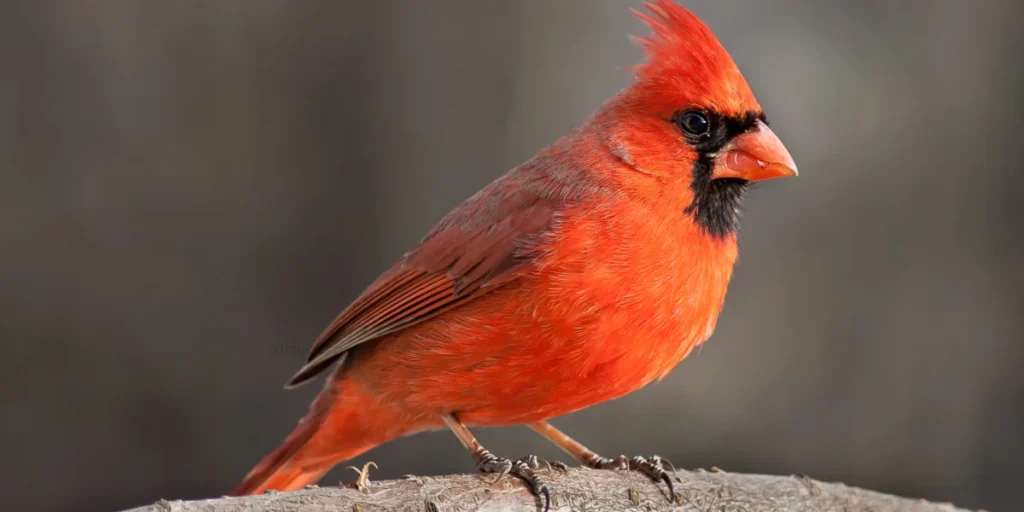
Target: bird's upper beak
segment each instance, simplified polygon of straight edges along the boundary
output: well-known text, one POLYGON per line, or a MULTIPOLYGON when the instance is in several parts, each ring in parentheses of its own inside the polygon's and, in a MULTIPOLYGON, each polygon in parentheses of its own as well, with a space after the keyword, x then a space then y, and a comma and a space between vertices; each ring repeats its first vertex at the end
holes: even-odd
POLYGON ((780 140, 768 126, 760 121, 759 121, 748 131, 735 137, 718 155, 712 178, 737 178, 749 181, 757 181, 798 175, 797 167, 792 157, 780 140))

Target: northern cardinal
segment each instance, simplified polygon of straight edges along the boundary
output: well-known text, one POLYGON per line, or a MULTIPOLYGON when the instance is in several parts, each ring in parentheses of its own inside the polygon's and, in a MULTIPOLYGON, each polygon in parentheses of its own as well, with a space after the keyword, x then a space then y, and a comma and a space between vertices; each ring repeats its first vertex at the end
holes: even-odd
POLYGON ((725 48, 694 14, 668 0, 651 0, 638 15, 651 29, 651 37, 636 39, 648 58, 635 68, 635 82, 606 102, 582 125, 481 190, 445 216, 418 245, 387 270, 326 328, 312 347, 307 362, 288 383, 288 388, 305 382, 332 365, 334 369, 306 416, 280 447, 264 458, 232 493, 238 495, 298 489, 321 478, 333 466, 397 437, 447 425, 470 451, 480 471, 517 475, 550 505, 549 489, 536 473, 536 457, 513 460, 494 456, 479 444, 466 427, 526 424, 591 468, 638 470, 671 486, 665 463, 660 457, 603 458, 554 428, 546 420, 628 394, 663 376, 713 333, 737 256, 737 210, 749 182, 797 175, 796 164, 769 126, 759 104, 725 48))

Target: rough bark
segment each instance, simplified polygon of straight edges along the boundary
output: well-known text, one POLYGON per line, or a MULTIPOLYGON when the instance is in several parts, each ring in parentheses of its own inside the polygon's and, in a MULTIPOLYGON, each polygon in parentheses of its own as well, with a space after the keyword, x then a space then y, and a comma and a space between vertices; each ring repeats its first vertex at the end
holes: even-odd
MULTIPOLYGON (((951 505, 903 498, 835 483, 826 483, 799 476, 787 477, 699 471, 695 472, 679 471, 677 477, 675 503, 670 503, 667 488, 633 472, 570 469, 566 472, 545 469, 543 473, 552 491, 552 511, 630 512, 681 511, 739 511, 752 512, 785 511, 883 511, 947 512, 959 510, 951 505)), ((226 497, 199 501, 162 501, 127 512, 225 512, 271 510, 283 512, 300 511, 388 512, 409 511, 439 512, 456 511, 541 511, 543 502, 528 492, 517 478, 507 477, 494 484, 494 475, 453 475, 440 477, 410 477, 400 480, 372 482, 364 489, 313 486, 296 492, 267 494, 237 498, 226 497)))

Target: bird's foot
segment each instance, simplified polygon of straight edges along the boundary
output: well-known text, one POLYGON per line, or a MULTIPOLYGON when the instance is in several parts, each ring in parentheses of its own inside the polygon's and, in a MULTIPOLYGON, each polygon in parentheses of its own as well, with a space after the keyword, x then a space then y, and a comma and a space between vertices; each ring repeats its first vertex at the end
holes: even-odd
POLYGON ((670 501, 675 501, 674 487, 672 481, 671 476, 675 474, 675 468, 671 462, 656 455, 649 457, 636 456, 631 458, 621 455, 613 459, 595 456, 585 463, 590 467, 596 469, 627 470, 633 470, 641 472, 656 481, 663 481, 668 485, 670 501))
POLYGON ((536 496, 544 498, 544 512, 550 511, 550 492, 544 480, 536 474, 536 470, 540 469, 540 459, 533 454, 514 461, 509 459, 495 456, 485 449, 480 448, 474 455, 479 471, 486 473, 497 473, 498 475, 494 482, 499 481, 503 476, 510 474, 518 477, 527 483, 532 493, 536 496))
POLYGON ((671 477, 675 474, 675 470, 674 466, 671 462, 656 455, 649 457, 636 456, 629 460, 629 469, 639 471, 656 481, 664 481, 668 487, 670 500, 674 502, 675 498, 674 488, 671 477))
POLYGON ((587 466, 593 469, 624 470, 630 469, 629 459, 624 454, 614 459, 610 459, 594 455, 595 456, 586 462, 587 466))

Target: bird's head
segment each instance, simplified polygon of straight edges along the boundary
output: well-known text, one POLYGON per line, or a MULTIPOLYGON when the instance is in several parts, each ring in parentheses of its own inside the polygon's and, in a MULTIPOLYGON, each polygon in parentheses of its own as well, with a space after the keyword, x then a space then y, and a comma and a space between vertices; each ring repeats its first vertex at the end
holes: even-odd
POLYGON ((668 0, 653 0, 645 4, 646 12, 633 12, 651 28, 651 36, 633 38, 646 54, 646 60, 635 67, 636 81, 603 106, 593 120, 601 125, 606 147, 626 165, 641 173, 681 184, 687 212, 711 235, 724 236, 735 232, 738 205, 746 185, 750 182, 797 175, 797 168, 790 154, 770 128, 758 102, 731 57, 707 26, 688 10, 668 0))

